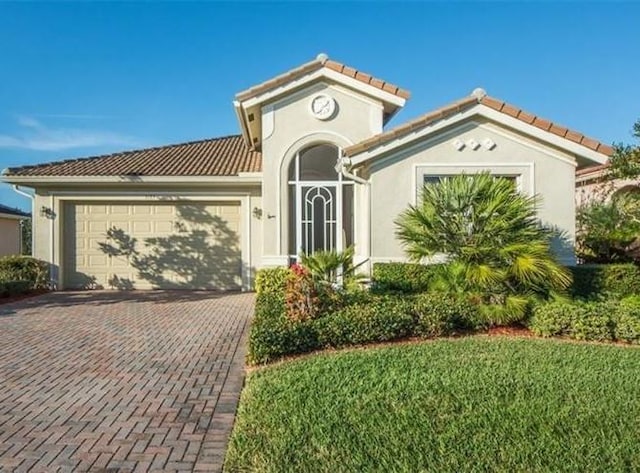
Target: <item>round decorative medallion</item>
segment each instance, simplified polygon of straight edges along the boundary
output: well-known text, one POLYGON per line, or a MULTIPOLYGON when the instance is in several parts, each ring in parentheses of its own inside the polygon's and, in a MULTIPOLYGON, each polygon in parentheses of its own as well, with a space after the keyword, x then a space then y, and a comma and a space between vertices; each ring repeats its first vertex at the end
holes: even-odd
POLYGON ((336 109, 336 103, 335 99, 328 95, 324 94, 318 94, 311 99, 310 105, 310 109, 313 116, 318 119, 323 120, 327 120, 331 118, 334 114, 336 109))

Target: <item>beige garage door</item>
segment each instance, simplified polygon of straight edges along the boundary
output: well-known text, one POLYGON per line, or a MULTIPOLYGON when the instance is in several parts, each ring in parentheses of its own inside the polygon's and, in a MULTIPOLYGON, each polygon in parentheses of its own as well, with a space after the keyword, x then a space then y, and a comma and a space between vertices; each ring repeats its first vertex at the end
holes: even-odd
POLYGON ((160 288, 209 289, 233 289, 241 287, 240 212, 240 205, 231 202, 201 203, 194 202, 168 203, 129 202, 104 204, 100 203, 75 202, 65 206, 64 236, 65 286, 69 288, 141 289, 160 288))

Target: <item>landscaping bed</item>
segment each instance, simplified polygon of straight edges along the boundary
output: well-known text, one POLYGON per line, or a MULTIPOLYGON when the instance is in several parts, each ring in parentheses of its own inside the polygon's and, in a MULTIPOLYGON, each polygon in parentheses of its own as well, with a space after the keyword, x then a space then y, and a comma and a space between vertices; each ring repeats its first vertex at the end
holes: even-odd
POLYGON ((640 469, 640 403, 637 396, 640 383, 640 349, 633 347, 571 343, 565 341, 476 336, 389 347, 324 354, 253 371, 249 374, 226 459, 226 471, 296 472, 481 471, 636 471, 640 469))

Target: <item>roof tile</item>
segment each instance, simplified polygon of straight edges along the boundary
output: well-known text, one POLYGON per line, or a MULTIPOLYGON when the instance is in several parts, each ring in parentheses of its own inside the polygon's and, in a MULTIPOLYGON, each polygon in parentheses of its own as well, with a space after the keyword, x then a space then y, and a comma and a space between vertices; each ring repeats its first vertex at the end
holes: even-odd
POLYGON ((533 123, 533 125, 545 131, 549 131, 551 127, 552 123, 548 120, 538 117, 536 117, 533 123))
POLYGON ((517 119, 528 124, 532 124, 539 128, 582 145, 588 148, 608 156, 612 155, 614 151, 612 147, 586 137, 580 133, 571 130, 547 120, 524 111, 517 107, 495 98, 485 95, 478 97, 473 95, 445 106, 421 116, 398 127, 389 130, 344 149, 345 155, 352 156, 368 150, 380 144, 387 142, 465 110, 469 107, 481 104, 517 119))
POLYGON ((316 59, 284 73, 264 82, 239 93, 235 96, 239 100, 246 100, 273 89, 285 83, 325 67, 344 75, 386 91, 403 98, 407 99, 411 96, 408 91, 391 84, 375 78, 354 68, 345 65, 333 60, 316 58, 316 59))
POLYGON ((240 135, 223 137, 152 148, 129 151, 100 156, 67 160, 37 165, 8 168, 4 174, 9 176, 179 176, 235 176, 243 172, 260 172, 262 167, 261 153, 248 148, 240 135))

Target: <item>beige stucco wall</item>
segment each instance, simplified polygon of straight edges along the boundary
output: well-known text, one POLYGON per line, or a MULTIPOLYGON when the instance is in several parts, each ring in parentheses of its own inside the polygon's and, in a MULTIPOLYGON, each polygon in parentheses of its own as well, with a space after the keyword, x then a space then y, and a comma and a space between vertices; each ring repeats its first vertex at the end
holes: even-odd
MULTIPOLYGON (((410 204, 416 203, 423 174, 441 174, 488 171, 498 174, 519 174, 521 191, 527 194, 540 196, 539 215, 542 221, 564 231, 569 241, 573 242, 575 231, 575 210, 574 205, 575 169, 573 157, 504 128, 500 125, 482 120, 457 125, 454 129, 445 130, 413 147, 395 152, 371 164, 371 249, 372 261, 386 261, 403 260, 405 256, 399 242, 395 237, 394 219, 410 204), (459 151, 451 144, 456 138, 466 143, 472 139, 481 144, 488 137, 497 145, 491 151, 481 146, 474 151, 469 145, 459 151)), ((575 261, 572 248, 556 242, 555 250, 563 263, 572 265, 575 261)))
POLYGON ((76 186, 62 187, 40 187, 36 189, 34 200, 33 228, 34 244, 33 252, 34 256, 50 263, 53 283, 59 288, 63 288, 62 282, 64 278, 64 239, 71 237, 65 233, 64 222, 65 204, 69 202, 82 202, 137 201, 151 202, 161 199, 176 201, 187 200, 197 202, 240 201, 242 218, 240 235, 242 250, 242 262, 246 272, 246 288, 252 286, 256 269, 260 267, 262 256, 262 222, 259 215, 254 215, 253 209, 263 207, 260 186, 248 185, 221 186, 196 184, 178 185, 146 185, 133 183, 123 184, 97 184, 91 187, 76 186), (52 209, 51 217, 43 215, 41 208, 52 209))
POLYGON ((21 248, 20 225, 20 220, 15 218, 7 218, 0 216, 0 256, 20 254, 21 248))
POLYGON ((591 201, 596 200, 607 199, 616 194, 617 191, 631 189, 640 188, 640 180, 636 179, 617 179, 603 182, 602 179, 592 179, 578 182, 576 186, 575 199, 577 206, 584 205, 591 201))
MULTIPOLYGON (((286 264, 288 250, 287 183, 287 172, 289 164, 297 152, 309 145, 320 143, 331 143, 344 148, 382 131, 383 110, 381 102, 336 85, 317 83, 285 98, 263 107, 262 126, 263 132, 263 203, 264 220, 263 265, 268 266, 286 264), (337 110, 333 118, 322 122, 310 114, 310 101, 317 93, 325 93, 333 97, 337 103, 337 110)), ((357 187, 355 199, 363 200, 363 190, 357 187)), ((365 253, 367 248, 356 245, 356 252, 365 253)), ((356 229, 356 242, 358 237, 356 229)))

